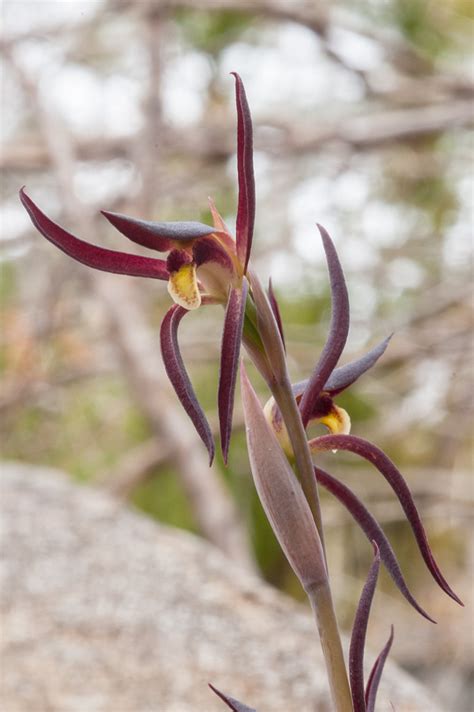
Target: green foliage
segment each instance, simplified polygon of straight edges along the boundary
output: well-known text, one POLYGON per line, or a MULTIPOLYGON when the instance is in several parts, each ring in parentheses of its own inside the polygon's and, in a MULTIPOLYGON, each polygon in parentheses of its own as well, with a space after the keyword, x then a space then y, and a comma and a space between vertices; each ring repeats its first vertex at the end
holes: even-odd
POLYGON ((193 532, 197 532, 195 521, 190 508, 188 499, 183 491, 175 471, 170 467, 163 467, 156 470, 153 477, 138 487, 134 493, 132 501, 139 509, 165 524, 178 527, 193 532))
POLYGON ((228 44, 237 40, 242 32, 253 23, 253 18, 249 13, 231 10, 207 12, 203 10, 195 10, 183 9, 177 11, 175 16, 188 43, 198 49, 216 55, 228 44))

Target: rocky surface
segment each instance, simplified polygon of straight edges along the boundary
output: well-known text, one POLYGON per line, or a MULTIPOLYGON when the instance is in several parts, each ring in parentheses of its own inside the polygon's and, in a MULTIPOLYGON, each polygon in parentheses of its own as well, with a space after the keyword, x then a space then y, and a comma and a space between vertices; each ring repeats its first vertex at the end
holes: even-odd
MULTIPOLYGON (((324 670, 310 612, 227 561, 219 552, 194 536, 155 524, 94 490, 73 484, 61 472, 15 463, 4 463, 1 469, 2 537, 1 593, 2 633, 1 708, 6 712, 217 712, 227 709, 207 689, 208 680, 263 712, 311 712, 329 710, 324 670)), ((435 712, 440 709, 424 689, 393 665, 387 665, 378 707, 379 712, 391 711, 390 699, 398 712, 435 712)))

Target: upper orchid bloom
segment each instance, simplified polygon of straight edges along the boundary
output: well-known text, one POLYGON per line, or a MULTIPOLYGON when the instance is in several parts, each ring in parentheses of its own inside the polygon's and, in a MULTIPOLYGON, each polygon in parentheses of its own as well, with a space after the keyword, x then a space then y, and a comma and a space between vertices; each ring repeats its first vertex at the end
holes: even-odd
POLYGON ((254 184, 252 122, 243 84, 239 76, 234 74, 236 82, 238 179, 239 187, 236 233, 234 241, 211 200, 210 205, 214 225, 210 226, 199 222, 160 222, 146 221, 112 212, 102 211, 107 220, 120 232, 130 240, 149 249, 168 254, 166 260, 110 250, 83 241, 65 230, 45 215, 21 188, 20 198, 33 223, 42 235, 71 257, 88 266, 103 271, 166 280, 168 284, 168 291, 175 303, 167 313, 161 327, 161 344, 165 367, 178 396, 207 447, 212 462, 214 451, 213 437, 207 420, 198 402, 182 361, 177 342, 177 329, 182 317, 189 311, 197 309, 201 304, 223 304, 226 309, 222 343, 218 401, 222 451, 226 461, 230 440, 234 395, 248 285, 245 276, 250 255, 255 215, 255 188, 254 184))

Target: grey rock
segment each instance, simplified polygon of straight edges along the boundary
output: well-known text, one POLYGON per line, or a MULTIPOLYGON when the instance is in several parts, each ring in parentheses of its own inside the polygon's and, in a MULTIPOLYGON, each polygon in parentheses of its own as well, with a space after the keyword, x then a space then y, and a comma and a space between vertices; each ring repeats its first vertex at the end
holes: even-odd
MULTIPOLYGON (((261 712, 311 712, 329 710, 324 667, 310 612, 228 561, 214 548, 192 535, 159 525, 90 488, 73 484, 63 472, 16 463, 3 463, 1 475, 1 562, 2 660, 0 699, 5 712, 217 712, 224 712, 224 706, 207 688, 208 681, 261 712)), ((390 699, 398 712, 435 712, 440 709, 425 690, 393 664, 389 665, 380 691, 379 712, 391 711, 390 699)))

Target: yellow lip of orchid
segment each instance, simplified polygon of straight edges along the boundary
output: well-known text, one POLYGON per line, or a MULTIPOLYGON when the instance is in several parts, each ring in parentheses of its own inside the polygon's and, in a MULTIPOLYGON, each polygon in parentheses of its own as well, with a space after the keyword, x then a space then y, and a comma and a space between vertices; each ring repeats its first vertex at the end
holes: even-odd
MULTIPOLYGON (((326 406, 327 412, 312 418, 309 424, 320 423, 326 426, 331 434, 341 434, 346 435, 350 433, 351 425, 350 417, 346 410, 336 405, 331 400, 326 406)), ((278 440, 280 445, 288 458, 293 459, 294 455, 288 432, 279 410, 272 396, 267 402, 264 408, 264 413, 268 423, 270 424, 278 440)))
POLYGON ((170 272, 168 284, 168 291, 174 302, 187 310, 196 310, 201 304, 201 296, 197 280, 195 263, 191 262, 184 264, 175 271, 170 272))

